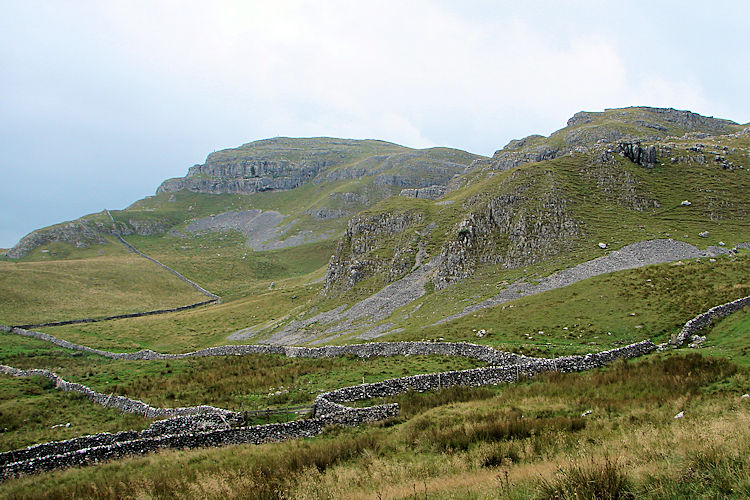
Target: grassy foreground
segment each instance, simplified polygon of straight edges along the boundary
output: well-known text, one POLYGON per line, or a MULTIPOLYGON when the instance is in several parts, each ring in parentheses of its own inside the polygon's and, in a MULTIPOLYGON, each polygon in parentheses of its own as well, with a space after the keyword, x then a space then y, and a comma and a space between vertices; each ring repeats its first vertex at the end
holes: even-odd
POLYGON ((425 498, 592 498, 591 492, 605 486, 611 498, 744 498, 750 495, 750 401, 740 397, 750 384, 748 372, 723 359, 669 352, 583 374, 549 374, 533 380, 494 389, 449 389, 436 393, 399 396, 403 411, 399 419, 360 428, 332 428, 322 437, 270 445, 163 452, 80 469, 72 469, 0 484, 0 495, 9 498, 425 498), (673 417, 684 410, 684 418, 673 417))
MULTIPOLYGON (((0 333, 0 362, 19 368, 47 368, 69 381, 83 384, 101 393, 123 395, 162 407, 192 406, 206 404, 239 411, 298 405, 311 405, 318 393, 336 388, 420 373, 473 368, 482 364, 474 360, 439 356, 420 356, 361 359, 350 356, 324 359, 288 358, 278 355, 227 356, 164 361, 116 361, 92 355, 77 355, 62 349, 51 349, 45 342, 0 333)), ((65 439, 89 433, 146 428, 151 420, 95 405, 82 396, 58 391, 51 382, 39 377, 23 379, 0 375, 0 452, 46 441, 65 439), (70 427, 53 427, 70 422, 70 427)))

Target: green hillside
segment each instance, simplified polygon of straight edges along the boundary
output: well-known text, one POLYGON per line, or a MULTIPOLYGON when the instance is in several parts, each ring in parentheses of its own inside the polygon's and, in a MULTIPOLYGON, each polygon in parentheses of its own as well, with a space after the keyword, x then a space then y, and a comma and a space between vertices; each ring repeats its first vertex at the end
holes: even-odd
MULTIPOLYGON (((215 152, 181 178, 165 181, 156 194, 123 209, 100 212, 30 233, 0 261, 0 323, 7 325, 91 318, 185 306, 208 298, 144 254, 220 297, 220 302, 188 310, 107 321, 37 328, 58 338, 103 350, 179 353, 228 344, 266 343, 313 346, 386 341, 464 341, 531 356, 552 357, 603 351, 647 339, 665 343, 699 312, 750 294, 750 127, 685 111, 638 107, 578 113, 559 132, 513 141, 489 159, 450 148, 413 149, 382 141, 323 138, 273 138, 215 152), (131 252, 119 237, 144 255, 131 252)), ((584 373, 549 373, 516 383, 475 389, 457 387, 354 404, 399 402, 400 416, 355 428, 331 427, 318 437, 281 443, 194 450, 173 450, 0 482, 0 496, 11 498, 184 498, 267 498, 599 498, 593 487, 619 492, 613 498, 746 498, 750 491, 750 381, 750 313, 745 309, 713 324, 698 347, 660 352, 584 373)), ((104 394, 123 395, 165 408, 209 404, 240 411, 311 404, 322 391, 409 375, 484 366, 473 359, 445 356, 299 358, 276 355, 225 356, 128 362, 65 349, 34 339, 1 332, 0 364, 26 369, 43 367, 104 394)), ((61 392, 45 379, 0 376, 0 447, 3 451, 95 432, 147 428, 150 420, 101 407, 80 396, 61 392)))

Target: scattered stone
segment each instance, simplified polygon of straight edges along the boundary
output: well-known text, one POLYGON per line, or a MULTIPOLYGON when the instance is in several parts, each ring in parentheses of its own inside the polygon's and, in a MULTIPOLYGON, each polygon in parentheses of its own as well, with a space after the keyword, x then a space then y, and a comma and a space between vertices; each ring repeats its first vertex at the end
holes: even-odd
POLYGON ((683 206, 691 206, 692 204, 689 200, 685 200, 681 202, 682 207, 683 206))
POLYGON ((723 241, 719 241, 718 244, 718 245, 723 247, 724 245, 725 247, 725 243, 723 241))
POLYGON ((714 263, 717 261, 715 258, 709 258, 709 262, 714 263))
POLYGON ((607 247, 607 244, 603 242, 599 242, 598 244, 599 248, 604 249, 608 248, 607 247))
POLYGON ((275 282, 272 281, 269 285, 268 288, 268 290, 273 290, 275 287, 275 282))
POLYGON ((698 348, 704 342, 705 342, 706 338, 705 336, 693 335, 691 339, 693 341, 689 344, 688 348, 698 348))
POLYGON ((587 411, 583 412, 581 416, 584 417, 585 417, 593 413, 593 411, 591 410, 585 410, 587 411))
POLYGON ((745 399, 750 398, 750 394, 746 394, 748 393, 745 394, 740 397, 743 399, 745 399))
POLYGON ((709 233, 708 231, 704 231, 700 233, 699 232, 699 236, 704 238, 708 237, 709 233))
POLYGON ((679 413, 674 416, 674 419, 680 419, 684 417, 684 411, 680 411, 679 413))
POLYGON ((480 329, 476 334, 477 337, 481 338, 485 336, 486 334, 486 330, 484 329, 480 329))

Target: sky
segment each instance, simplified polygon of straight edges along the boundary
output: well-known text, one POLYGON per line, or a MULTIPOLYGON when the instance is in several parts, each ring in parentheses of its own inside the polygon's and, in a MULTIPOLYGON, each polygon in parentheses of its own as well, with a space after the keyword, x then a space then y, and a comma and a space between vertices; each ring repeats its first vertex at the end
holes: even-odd
POLYGON ((513 139, 536 133, 547 135, 563 126, 575 112, 636 105, 670 107, 750 123, 750 53, 747 49, 750 1, 538 1, 428 0, 202 1, 0 0, 0 247, 9 248, 30 231, 107 208, 121 209, 154 192, 163 179, 181 176, 215 150, 273 136, 324 136, 383 139, 412 147, 449 146, 489 156, 513 139))

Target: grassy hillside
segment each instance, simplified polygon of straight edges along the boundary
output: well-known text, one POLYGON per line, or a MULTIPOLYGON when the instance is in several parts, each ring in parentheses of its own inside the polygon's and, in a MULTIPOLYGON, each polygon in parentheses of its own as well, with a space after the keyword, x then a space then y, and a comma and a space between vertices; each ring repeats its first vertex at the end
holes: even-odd
POLYGON ((118 253, 118 255, 66 260, 46 261, 0 262, 0 323, 14 325, 106 316, 181 306, 206 300, 204 296, 171 274, 148 261, 131 253, 118 253))
MULTIPOLYGON (((205 298, 167 272, 128 251, 107 232, 117 228, 131 244, 222 297, 222 304, 172 314, 42 329, 62 339, 114 351, 152 350, 175 353, 229 343, 226 336, 251 326, 262 333, 244 343, 260 341, 295 321, 362 300, 435 257, 442 258, 421 296, 376 323, 397 332, 377 339, 467 341, 537 356, 555 356, 604 350, 648 338, 663 343, 693 316, 713 306, 750 294, 750 251, 741 248, 728 254, 610 273, 478 311, 438 326, 434 322, 493 296, 520 279, 533 284, 545 276, 642 240, 670 238, 697 246, 729 249, 750 239, 750 136, 737 124, 672 110, 630 108, 575 115, 566 127, 547 138, 536 136, 513 142, 490 161, 450 148, 415 150, 379 141, 275 138, 212 154, 206 164, 234 170, 265 155, 269 161, 322 161, 326 165, 310 182, 291 190, 248 194, 160 193, 119 211, 97 213, 57 228, 68 242, 46 240, 21 259, 0 261, 0 323, 23 323, 106 315, 184 305, 205 298), (272 251, 252 251, 240 230, 189 231, 191 223, 217 214, 270 209, 283 215, 284 238, 305 231, 328 232, 336 237, 272 251), (457 166, 474 166, 450 181, 452 190, 437 200, 399 197, 400 182, 431 182, 457 166), (649 166, 633 163, 610 141, 642 139, 642 147, 655 146, 658 162, 649 166)), ((750 399, 740 397, 750 391, 750 312, 742 311, 712 326, 701 349, 659 353, 588 373, 544 375, 512 385, 395 396, 403 411, 398 418, 358 428, 330 428, 321 437, 280 444, 160 453, 1 483, 0 496, 9 498, 152 497, 263 498, 591 498, 593 486, 616 487, 622 498, 744 498, 750 495, 750 399)), ((330 389, 406 375, 478 366, 470 360, 428 356, 362 359, 351 357, 316 359, 257 356, 201 358, 172 361, 116 361, 60 349, 36 340, 0 333, 0 363, 23 368, 45 368, 102 392, 126 395, 159 406, 210 404, 241 410, 311 403, 317 394, 330 389)), ((46 381, 0 376, 0 446, 2 450, 94 432, 145 428, 149 421, 96 406, 76 395, 58 392, 46 381)), ((369 313, 331 342, 359 342, 369 313)), ((321 321, 309 327, 323 332, 330 326, 321 321)))

